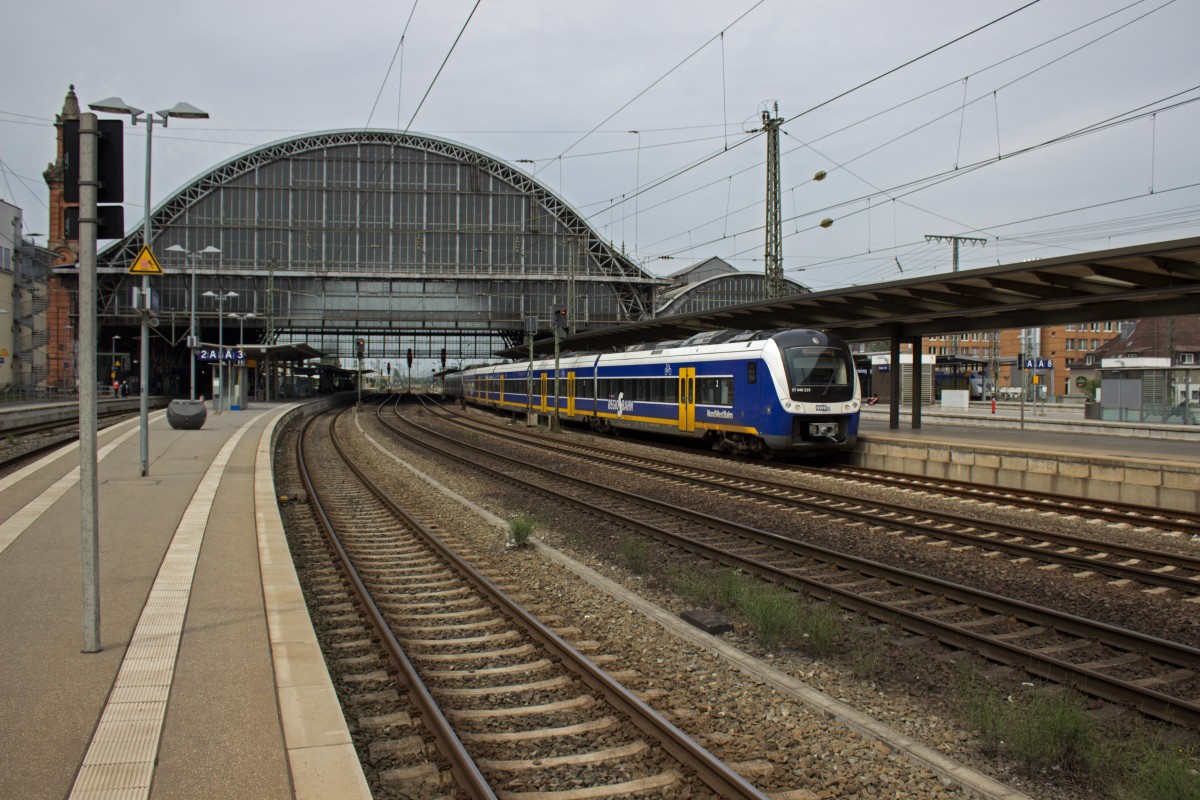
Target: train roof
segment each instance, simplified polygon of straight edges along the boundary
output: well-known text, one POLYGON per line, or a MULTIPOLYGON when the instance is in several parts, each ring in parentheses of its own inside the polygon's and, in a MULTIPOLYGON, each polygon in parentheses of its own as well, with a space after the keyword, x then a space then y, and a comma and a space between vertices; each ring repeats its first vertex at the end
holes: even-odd
POLYGON ((671 348, 751 341, 771 338, 782 331, 778 329, 755 330, 724 329, 712 331, 703 331, 685 339, 672 340, 644 343, 628 346, 621 352, 632 352, 671 348))
MULTIPOLYGON (((699 332, 688 338, 671 340, 638 343, 607 354, 596 351, 571 351, 560 353, 560 361, 569 362, 579 359, 649 352, 657 353, 662 350, 770 340, 783 336, 788 344, 792 344, 795 336, 808 334, 818 337, 822 341, 840 341, 835 337, 821 330, 802 328, 772 328, 759 330, 725 329, 699 332)), ((484 370, 491 372, 502 371, 529 364, 529 359, 509 359, 500 363, 469 368, 469 371, 484 370)), ((544 353, 534 362, 539 363, 547 361, 549 357, 544 353)))

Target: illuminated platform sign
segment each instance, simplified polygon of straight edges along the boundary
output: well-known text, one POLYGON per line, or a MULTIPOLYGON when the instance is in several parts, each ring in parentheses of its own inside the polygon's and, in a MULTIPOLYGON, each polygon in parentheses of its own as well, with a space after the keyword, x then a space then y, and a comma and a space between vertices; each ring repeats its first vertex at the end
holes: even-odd
POLYGON ((219 348, 201 348, 196 351, 196 360, 203 362, 235 362, 246 361, 245 351, 240 348, 226 348, 223 350, 219 348))

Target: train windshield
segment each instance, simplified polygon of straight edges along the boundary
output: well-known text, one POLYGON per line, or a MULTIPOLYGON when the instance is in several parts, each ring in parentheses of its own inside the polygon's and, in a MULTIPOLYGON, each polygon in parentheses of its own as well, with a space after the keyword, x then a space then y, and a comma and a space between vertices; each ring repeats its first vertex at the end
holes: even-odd
POLYGON ((784 347, 783 356, 792 400, 803 402, 838 402, 852 399, 854 387, 854 374, 849 360, 843 349, 821 346, 784 347))

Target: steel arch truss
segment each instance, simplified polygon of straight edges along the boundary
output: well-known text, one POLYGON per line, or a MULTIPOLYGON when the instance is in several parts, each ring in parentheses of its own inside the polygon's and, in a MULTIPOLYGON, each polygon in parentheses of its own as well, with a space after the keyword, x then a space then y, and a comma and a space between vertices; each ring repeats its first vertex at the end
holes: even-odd
MULTIPOLYGON (((188 209, 213 192, 232 183, 238 178, 277 161, 333 147, 356 145, 372 145, 410 149, 438 155, 473 167, 509 185, 548 212, 569 238, 580 242, 592 265, 608 280, 617 300, 621 316, 630 321, 652 317, 654 287, 662 282, 644 272, 631 260, 602 239, 568 203, 524 172, 496 158, 454 142, 433 137, 386 130, 338 130, 305 135, 273 143, 234 158, 190 183, 152 211, 152 228, 157 236, 182 218, 188 209)), ((145 242, 140 228, 109 247, 100 256, 99 267, 126 272, 145 242)))

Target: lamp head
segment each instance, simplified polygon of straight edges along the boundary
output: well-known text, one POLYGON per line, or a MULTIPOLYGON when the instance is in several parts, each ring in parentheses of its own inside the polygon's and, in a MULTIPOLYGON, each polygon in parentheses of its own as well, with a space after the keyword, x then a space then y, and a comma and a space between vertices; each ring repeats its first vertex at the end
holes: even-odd
POLYGON ((136 118, 143 110, 130 105, 118 97, 112 97, 93 103, 89 103, 89 108, 95 111, 123 114, 128 114, 136 118))
POLYGON ((170 109, 157 111, 157 113, 164 118, 173 117, 183 119, 205 119, 209 118, 209 114, 205 111, 185 102, 180 102, 170 109))

